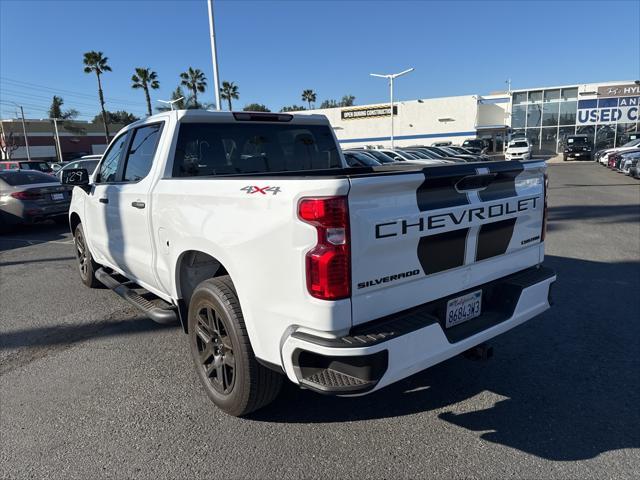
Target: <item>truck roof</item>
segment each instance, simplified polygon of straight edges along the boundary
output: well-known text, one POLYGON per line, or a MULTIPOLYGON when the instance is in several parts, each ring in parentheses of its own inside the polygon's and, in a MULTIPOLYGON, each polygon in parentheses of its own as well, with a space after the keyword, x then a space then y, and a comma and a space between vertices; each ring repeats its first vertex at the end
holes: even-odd
POLYGON ((177 110, 158 113, 146 118, 133 123, 126 127, 130 127, 158 119, 158 120, 166 118, 171 115, 175 115, 178 121, 230 122, 236 121, 239 122, 283 122, 297 124, 329 124, 327 117, 321 114, 300 114, 276 112, 255 112, 241 111, 237 112, 221 111, 213 111, 197 109, 191 109, 189 110, 177 110))

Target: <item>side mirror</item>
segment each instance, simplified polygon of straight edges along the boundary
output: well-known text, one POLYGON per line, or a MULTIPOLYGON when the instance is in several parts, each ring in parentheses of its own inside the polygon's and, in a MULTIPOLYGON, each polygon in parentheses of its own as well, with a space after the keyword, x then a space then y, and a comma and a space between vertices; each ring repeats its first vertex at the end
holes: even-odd
POLYGON ((89 172, 85 169, 66 169, 61 172, 61 183, 66 185, 79 186, 84 190, 88 190, 89 186, 89 172))

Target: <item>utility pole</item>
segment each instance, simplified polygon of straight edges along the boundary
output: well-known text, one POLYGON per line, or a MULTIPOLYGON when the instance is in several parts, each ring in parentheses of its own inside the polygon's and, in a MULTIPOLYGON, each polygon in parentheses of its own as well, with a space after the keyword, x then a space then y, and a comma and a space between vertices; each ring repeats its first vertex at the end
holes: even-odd
POLYGON ((55 133, 55 137, 58 160, 59 162, 63 162, 59 133, 57 123, 58 118, 53 118, 54 127, 55 133))
POLYGON ((369 75, 377 77, 386 78, 389 80, 390 92, 390 101, 391 133, 390 139, 391 141, 391 149, 394 149, 394 113, 393 109, 394 105, 393 88, 393 83, 396 78, 411 72, 415 68, 411 68, 404 71, 394 74, 374 74, 372 73, 369 75))
POLYGON ((21 115, 23 132, 25 143, 27 158, 30 162, 31 158, 30 155, 30 151, 26 128, 26 126, 23 108, 21 105, 19 106, 21 113, 21 115))
POLYGON ((219 79, 217 57, 217 52, 215 38, 215 30, 213 8, 213 0, 207 0, 209 20, 210 39, 211 47, 213 69, 214 79, 214 83, 216 106, 216 110, 221 110, 220 99, 220 94, 219 79))

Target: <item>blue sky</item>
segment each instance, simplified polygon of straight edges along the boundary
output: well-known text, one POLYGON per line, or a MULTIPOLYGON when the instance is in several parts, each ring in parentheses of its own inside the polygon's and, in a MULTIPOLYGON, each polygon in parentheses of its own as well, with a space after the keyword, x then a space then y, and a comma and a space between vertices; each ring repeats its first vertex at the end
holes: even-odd
MULTIPOLYGON (((301 91, 309 87, 317 92, 319 101, 355 94, 357 104, 387 101, 388 90, 384 80, 368 77, 370 72, 388 73, 414 67, 414 72, 396 82, 397 98, 408 99, 487 93, 505 88, 505 80, 510 77, 515 88, 615 80, 640 79, 640 2, 588 1, 553 2, 371 1, 264 1, 216 0, 215 7, 221 80, 235 81, 239 86, 240 100, 234 102, 234 110, 253 102, 264 103, 274 111, 291 104, 302 104, 301 91)), ((152 92, 152 99, 167 99, 179 81, 179 73, 191 66, 203 69, 210 83, 203 100, 213 101, 212 78, 206 0, 70 1, 0 0, 0 116, 13 116, 16 110, 9 102, 24 104, 27 116, 42 119, 54 93, 64 97, 65 107, 78 109, 86 120, 99 112, 95 77, 82 72, 82 53, 91 49, 105 52, 114 71, 104 75, 103 82, 108 110, 126 109, 140 115, 145 111, 143 92, 130 88, 130 78, 135 66, 150 67, 158 72, 162 89, 152 92)))

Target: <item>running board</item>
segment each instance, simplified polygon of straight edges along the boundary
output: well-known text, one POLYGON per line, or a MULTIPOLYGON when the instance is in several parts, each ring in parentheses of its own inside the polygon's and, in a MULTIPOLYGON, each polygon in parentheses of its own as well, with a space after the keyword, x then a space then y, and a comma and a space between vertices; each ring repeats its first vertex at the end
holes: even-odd
POLYGON ((102 268, 99 268, 95 273, 96 278, 104 285, 110 289, 137 308, 153 321, 160 324, 172 324, 177 323, 178 318, 176 308, 172 305, 160 299, 161 305, 154 304, 120 282, 102 268))

